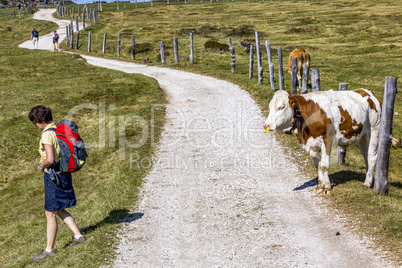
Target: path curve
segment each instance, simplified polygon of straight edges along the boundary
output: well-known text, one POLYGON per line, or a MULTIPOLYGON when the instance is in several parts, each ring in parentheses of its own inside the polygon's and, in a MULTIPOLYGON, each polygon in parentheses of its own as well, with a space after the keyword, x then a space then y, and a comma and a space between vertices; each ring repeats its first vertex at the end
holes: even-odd
MULTIPOLYGON (((310 180, 301 175, 296 165, 290 162, 283 149, 276 141, 274 135, 262 133, 263 118, 260 109, 247 93, 235 85, 221 80, 181 71, 104 59, 82 55, 90 64, 131 73, 138 73, 156 78, 167 95, 170 103, 167 107, 166 121, 159 146, 155 154, 153 169, 145 179, 141 192, 142 197, 132 219, 128 219, 119 232, 120 242, 116 251, 117 256, 112 266, 117 267, 384 267, 391 266, 373 250, 369 241, 360 239, 346 230, 343 221, 322 206, 323 199, 315 195, 313 187, 295 191, 294 189, 310 180)), ((65 37, 62 30, 69 22, 55 19, 50 15, 55 10, 48 9, 37 12, 33 18, 53 21, 59 24, 61 38, 65 37)), ((44 36, 39 44, 40 49, 52 50, 51 40, 44 36)), ((29 40, 20 47, 33 48, 29 40)))

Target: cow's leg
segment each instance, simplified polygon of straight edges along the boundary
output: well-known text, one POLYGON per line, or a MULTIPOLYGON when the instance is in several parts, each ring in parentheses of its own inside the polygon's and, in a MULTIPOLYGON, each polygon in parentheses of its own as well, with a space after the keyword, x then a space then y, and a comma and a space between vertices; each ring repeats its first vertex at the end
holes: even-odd
POLYGON ((298 79, 298 86, 300 90, 302 87, 302 78, 298 73, 297 77, 298 79))
POLYGON ((375 127, 371 127, 371 133, 368 144, 367 160, 366 167, 367 172, 366 174, 366 178, 363 186, 369 188, 373 185, 373 175, 376 163, 377 157, 377 150, 379 131, 379 126, 375 127))
POLYGON ((297 70, 298 86, 300 90, 302 87, 302 75, 303 71, 302 60, 299 54, 297 61, 297 70))
POLYGON ((368 163, 368 154, 369 144, 369 140, 367 136, 367 134, 365 134, 358 142, 357 144, 359 149, 362 154, 363 155, 366 167, 366 171, 367 173, 368 163))
POLYGON ((322 192, 325 194, 329 194, 331 189, 330 181, 329 178, 328 173, 330 162, 330 147, 328 152, 326 149, 325 144, 323 144, 322 147, 321 155, 321 159, 318 165, 318 187, 317 191, 318 193, 322 192))
POLYGON ((322 189, 322 173, 320 169, 319 170, 319 165, 321 160, 321 156, 319 153, 317 156, 313 158, 313 162, 315 167, 317 170, 317 177, 318 181, 317 188, 317 192, 321 192, 323 190, 319 190, 322 189))
POLYGON ((314 166, 318 169, 319 162, 321 161, 321 155, 314 157, 313 160, 314 166))

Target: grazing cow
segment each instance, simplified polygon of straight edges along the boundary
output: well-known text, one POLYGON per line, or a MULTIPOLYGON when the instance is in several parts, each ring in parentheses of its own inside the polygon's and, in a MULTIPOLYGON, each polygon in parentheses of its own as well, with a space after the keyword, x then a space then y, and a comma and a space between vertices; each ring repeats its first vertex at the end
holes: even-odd
POLYGON ((363 186, 369 188, 373 183, 373 174, 376 162, 381 110, 381 101, 368 89, 357 89, 352 91, 332 91, 312 92, 307 94, 291 96, 290 92, 282 90, 277 91, 269 105, 269 113, 264 126, 264 132, 268 130, 295 131, 296 135, 304 150, 313 158, 314 164, 318 170, 318 192, 329 193, 331 187, 328 175, 331 149, 333 143, 345 149, 350 145, 357 144, 364 157, 366 166, 366 178, 363 186))
POLYGON ((292 76, 292 58, 295 57, 297 58, 297 75, 299 88, 301 88, 302 84, 303 66, 305 62, 309 67, 310 65, 310 54, 304 49, 295 49, 290 53, 288 63, 288 68, 287 72, 291 74, 292 76))

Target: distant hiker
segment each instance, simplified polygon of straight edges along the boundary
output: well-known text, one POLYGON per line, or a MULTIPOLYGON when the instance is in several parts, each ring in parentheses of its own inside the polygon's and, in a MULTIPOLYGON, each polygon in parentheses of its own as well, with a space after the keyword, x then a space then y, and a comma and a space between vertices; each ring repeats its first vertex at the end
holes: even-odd
POLYGON ((18 3, 18 8, 20 11, 21 5, 21 3, 18 3))
POLYGON ((55 30, 53 34, 53 41, 54 51, 58 51, 58 44, 59 36, 56 30, 55 30))
POLYGON ((35 43, 36 45, 37 50, 38 48, 39 34, 37 30, 34 27, 31 33, 31 39, 33 43, 34 49, 35 47, 35 43))
POLYGON ((56 216, 59 216, 75 235, 71 245, 75 245, 85 241, 87 239, 82 235, 70 213, 64 209, 77 205, 74 190, 72 184, 72 177, 70 172, 58 173, 53 164, 57 162, 61 159, 59 142, 55 132, 56 124, 52 122, 52 116, 51 109, 42 105, 38 105, 31 109, 28 117, 35 127, 42 131, 39 147, 40 159, 40 163, 37 168, 39 172, 44 173, 45 211, 47 222, 47 245, 45 250, 40 254, 32 258, 33 262, 40 262, 51 256, 55 255, 54 244, 57 232, 58 225, 56 216))

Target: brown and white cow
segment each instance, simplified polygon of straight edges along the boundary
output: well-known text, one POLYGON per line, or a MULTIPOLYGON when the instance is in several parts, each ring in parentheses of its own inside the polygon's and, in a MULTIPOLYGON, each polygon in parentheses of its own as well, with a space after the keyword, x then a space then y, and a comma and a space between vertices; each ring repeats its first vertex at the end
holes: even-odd
POLYGON ((332 91, 312 92, 307 94, 291 96, 290 92, 280 90, 276 92, 269 105, 269 113, 264 126, 264 131, 268 130, 295 131, 298 139, 305 151, 311 156, 318 171, 318 191, 329 192, 331 187, 328 175, 330 160, 331 148, 334 144, 346 149, 349 145, 357 144, 364 157, 367 171, 364 187, 370 188, 373 183, 373 176, 377 155, 377 148, 381 110, 381 101, 368 89, 357 89, 352 91, 332 91))
POLYGON ((303 69, 303 65, 306 63, 310 68, 310 55, 306 50, 301 48, 302 49, 296 49, 291 52, 289 56, 288 64, 288 68, 287 72, 291 74, 292 76, 292 61, 293 57, 297 57, 297 76, 299 88, 301 88, 302 84, 303 69))

